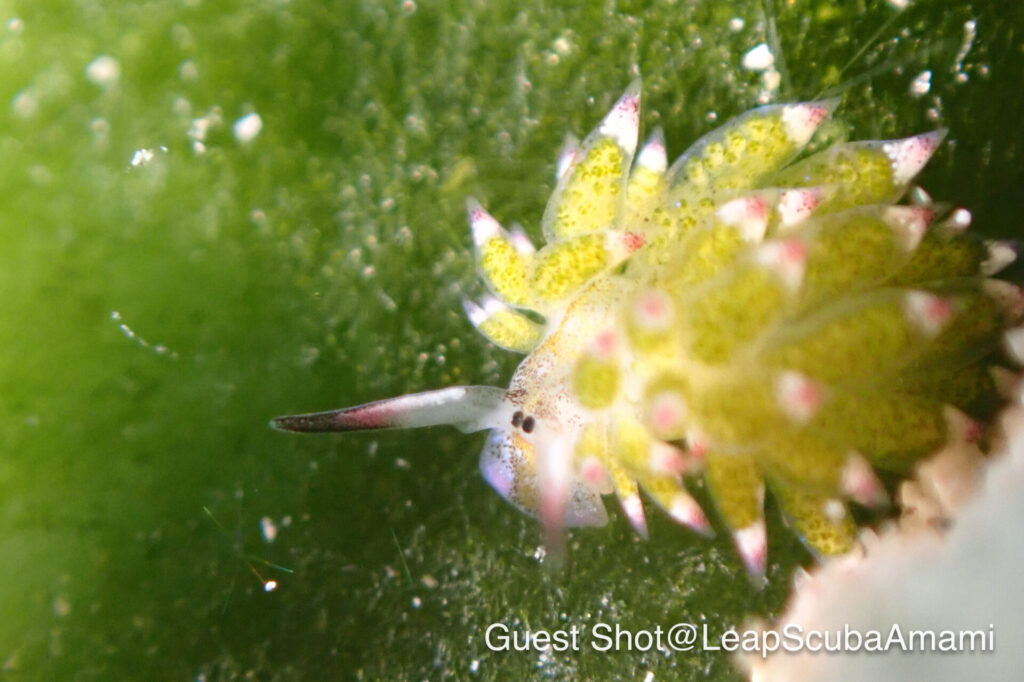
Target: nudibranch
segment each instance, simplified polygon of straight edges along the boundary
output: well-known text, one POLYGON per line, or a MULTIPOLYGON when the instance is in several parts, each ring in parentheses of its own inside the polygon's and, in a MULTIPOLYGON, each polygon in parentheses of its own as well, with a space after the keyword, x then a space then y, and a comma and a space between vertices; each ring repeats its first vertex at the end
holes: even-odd
POLYGON ((565 527, 604 525, 608 518, 602 495, 615 494, 630 525, 646 537, 645 498, 697 533, 711 533, 709 519, 687 487, 703 481, 750 574, 763 575, 766 560, 765 491, 769 490, 793 530, 818 555, 843 554, 856 540, 849 503, 875 508, 888 502, 878 471, 901 473, 952 438, 975 438, 1011 381, 999 353, 1019 362, 1024 354, 1024 297, 1015 285, 990 277, 1016 257, 1011 244, 979 240, 966 232, 971 214, 934 204, 921 189, 908 192, 914 201, 898 203, 946 135, 942 130, 889 141, 840 142, 808 154, 810 138, 838 104, 836 100, 766 106, 744 113, 702 138, 669 167, 663 133, 656 128, 638 151, 641 88, 634 82, 582 144, 570 136, 556 164, 557 183, 540 223, 546 245, 537 250, 521 228, 506 230, 474 199, 466 202, 479 269, 493 295, 464 305, 471 323, 495 346, 526 355, 506 389, 482 386, 450 387, 333 411, 275 418, 271 425, 288 431, 319 432, 453 425, 466 432, 490 429, 480 460, 482 475, 497 492, 523 512, 541 519, 549 549, 558 550, 565 527))

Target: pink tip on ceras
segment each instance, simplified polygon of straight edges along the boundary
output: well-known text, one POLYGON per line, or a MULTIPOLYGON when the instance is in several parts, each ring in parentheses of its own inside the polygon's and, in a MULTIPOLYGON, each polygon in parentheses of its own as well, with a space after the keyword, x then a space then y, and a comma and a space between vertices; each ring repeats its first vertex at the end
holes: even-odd
POLYGON ((470 198, 465 201, 474 243, 478 248, 491 239, 502 236, 504 231, 501 226, 482 206, 477 200, 470 198))
POLYGON ((796 145, 801 147, 807 143, 815 131, 837 106, 839 102, 838 98, 815 102, 801 103, 785 106, 782 111, 782 120, 790 140, 796 145))
POLYGON ((947 128, 935 131, 903 139, 884 142, 882 146, 882 150, 890 160, 894 184, 899 185, 906 184, 922 170, 948 132, 947 128))
POLYGON ((585 483, 593 490, 602 495, 611 494, 614 490, 613 482, 606 466, 602 463, 598 457, 591 455, 584 458, 580 465, 580 475, 585 483))
POLYGON ((632 311, 632 318, 637 326, 647 331, 662 331, 671 326, 675 316, 675 309, 671 297, 665 292, 659 289, 651 289, 642 293, 635 299, 632 311))
POLYGON ((637 166, 644 168, 658 174, 663 174, 667 168, 667 154, 663 130, 658 126, 650 135, 638 154, 636 162, 637 166))
POLYGON ((766 197, 757 195, 734 199, 726 202, 717 209, 717 215, 723 222, 736 228, 740 233, 744 240, 750 243, 760 243, 764 238, 768 225, 770 205, 766 197))
POLYGON ((605 245, 610 255, 613 262, 618 263, 623 261, 635 252, 644 246, 646 242, 646 238, 643 233, 632 231, 626 231, 610 230, 605 235, 605 245))
POLYGON ((764 576, 766 565, 767 546, 766 529, 764 520, 759 520, 744 528, 733 532, 733 540, 742 561, 749 575, 753 578, 759 578, 764 576))
POLYGON ((698 429, 693 428, 688 429, 685 437, 688 449, 690 453, 698 462, 702 462, 710 447, 710 442, 706 435, 698 429))
POLYGON ((775 241, 762 245, 756 255, 758 262, 774 271, 787 289, 791 292, 795 292, 800 288, 805 270, 807 256, 806 247, 800 239, 789 239, 787 240, 775 241))
POLYGON ((801 373, 793 371, 785 371, 778 374, 775 380, 775 395, 779 406, 783 413, 796 423, 803 424, 810 420, 818 411, 824 402, 825 392, 823 387, 817 382, 810 379, 801 373))
POLYGON ((688 527, 701 535, 708 536, 714 535, 711 526, 704 512, 697 501, 689 494, 685 492, 679 492, 672 499, 668 512, 669 516, 677 522, 688 527))
POLYGON ((654 396, 650 404, 650 412, 649 417, 651 425, 657 435, 674 438, 684 425, 688 412, 686 403, 682 396, 676 391, 663 391, 654 396))
POLYGON ((649 456, 649 465, 652 472, 662 475, 677 476, 687 472, 687 458, 683 451, 667 443, 661 442, 655 442, 651 448, 649 456))
POLYGON ((630 524, 639 535, 646 539, 649 535, 643 505, 641 500, 638 494, 632 493, 620 499, 621 506, 630 524))
POLYGON ((863 506, 870 508, 879 508, 888 504, 888 496, 882 483, 867 460, 859 453, 851 452, 846 461, 841 472, 840 483, 840 490, 847 496, 863 506))
POLYGON ((788 228, 798 225, 809 217, 822 200, 823 192, 821 188, 803 188, 799 189, 786 189, 781 191, 776 210, 777 210, 781 227, 788 228))
POLYGON ((926 336, 932 337, 938 334, 950 321, 956 313, 954 302, 950 298, 923 291, 911 291, 906 294, 905 301, 906 314, 913 325, 926 336))
POLYGON ((622 343, 618 331, 613 328, 606 328, 597 332, 594 336, 590 344, 590 349, 594 356, 602 360, 609 360, 615 358, 622 347, 622 343))
POLYGON ((640 81, 638 80, 632 83, 601 122, 598 129, 600 135, 614 140, 619 147, 632 154, 636 148, 639 131, 640 81))
POLYGON ((956 407, 947 404, 943 406, 943 415, 947 425, 947 435, 952 442, 965 443, 975 443, 980 440, 983 432, 981 424, 956 407))
POLYGON ((628 253, 632 253, 638 250, 644 246, 646 242, 646 237, 642 233, 631 231, 622 233, 623 245, 628 253))
POLYGON ((574 162, 578 156, 580 151, 580 143, 578 138, 571 133, 568 133, 557 158, 555 172, 555 179, 558 181, 565 177, 574 162))
POLYGON ((884 210, 883 219, 895 232, 902 248, 907 252, 915 250, 925 235, 928 226, 935 217, 934 208, 923 206, 890 206, 884 210))

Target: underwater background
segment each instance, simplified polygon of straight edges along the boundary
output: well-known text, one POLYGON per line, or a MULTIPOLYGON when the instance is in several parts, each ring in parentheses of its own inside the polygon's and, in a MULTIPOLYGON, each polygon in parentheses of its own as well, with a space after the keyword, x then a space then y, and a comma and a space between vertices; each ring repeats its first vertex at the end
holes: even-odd
MULTIPOLYGON (((271 0, 0 2, 0 156, 0 677, 12 679, 471 679, 580 678, 739 679, 722 652, 490 652, 482 634, 495 621, 519 630, 609 623, 636 630, 693 621, 715 633, 782 608, 794 567, 811 559, 790 533, 769 531, 768 586, 751 586, 725 532, 706 541, 653 512, 649 542, 637 538, 612 504, 609 526, 571 532, 567 568, 553 573, 544 565, 539 528, 490 491, 476 470, 483 437, 450 429, 310 438, 272 432, 266 421, 276 414, 324 409, 453 384, 506 384, 518 357, 489 347, 463 316, 461 299, 480 293, 462 202, 473 194, 503 221, 521 220, 533 236, 554 181, 554 160, 566 132, 586 133, 638 71, 644 82, 643 127, 664 126, 671 158, 726 119, 761 103, 843 95, 836 132, 858 139, 901 137, 946 125, 950 138, 917 180, 937 199, 970 208, 980 234, 1021 238, 1024 209, 1024 6, 992 0, 971 3, 796 0, 590 3, 271 0), (772 48, 778 80, 743 66, 744 55, 764 41, 772 48)), ((769 525, 781 524, 769 503, 769 525)))

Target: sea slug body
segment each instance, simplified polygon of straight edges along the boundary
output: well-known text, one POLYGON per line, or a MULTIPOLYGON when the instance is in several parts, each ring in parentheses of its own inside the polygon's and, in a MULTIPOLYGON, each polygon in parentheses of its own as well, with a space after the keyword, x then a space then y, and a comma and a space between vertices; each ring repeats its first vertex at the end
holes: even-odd
POLYGON ((488 483, 517 508, 542 520, 549 550, 558 551, 564 527, 603 525, 608 519, 602 496, 614 494, 635 531, 646 536, 645 498, 699 534, 712 526, 686 484, 701 475, 749 573, 761 576, 766 564, 765 495, 769 490, 796 534, 818 555, 843 554, 856 540, 849 502, 876 508, 888 500, 876 470, 901 473, 952 438, 973 438, 1001 401, 1001 351, 1018 362, 1024 359, 1023 298, 1017 286, 990 277, 1016 257, 1009 244, 985 242, 966 232, 970 214, 931 203, 897 204, 946 135, 942 130, 896 140, 840 143, 808 155, 804 148, 839 103, 834 100, 767 106, 747 112, 706 135, 669 166, 663 133, 657 129, 639 146, 640 87, 632 84, 582 143, 571 137, 556 162, 557 184, 540 222, 545 244, 537 249, 521 230, 508 231, 476 200, 466 202, 476 261, 492 295, 464 304, 471 323, 496 346, 526 355, 506 389, 481 386, 451 387, 328 412, 276 418, 273 426, 291 431, 332 431, 453 425, 465 431, 490 429, 479 464, 488 483))

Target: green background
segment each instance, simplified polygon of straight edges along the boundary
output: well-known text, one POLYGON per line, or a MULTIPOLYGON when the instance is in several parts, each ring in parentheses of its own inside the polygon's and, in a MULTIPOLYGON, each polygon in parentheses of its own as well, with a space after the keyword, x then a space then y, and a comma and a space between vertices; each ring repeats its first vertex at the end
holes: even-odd
POLYGON ((749 585, 725 535, 707 542, 651 513, 652 540, 639 541, 616 511, 608 527, 571 533, 569 567, 553 574, 537 558, 539 529, 486 488, 475 462, 484 437, 445 430, 313 438, 271 432, 267 418, 461 383, 505 384, 517 358, 488 347, 464 318, 459 301, 483 290, 474 272, 462 201, 474 194, 505 223, 520 219, 535 236, 564 133, 586 134, 625 87, 636 64, 644 80, 644 123, 664 125, 672 156, 719 122, 756 104, 760 76, 739 67, 744 52, 765 39, 777 47, 784 100, 841 93, 844 130, 861 139, 908 135, 946 125, 952 134, 921 180, 935 197, 971 208, 979 232, 1017 235, 1023 208, 1024 16, 1019 3, 918 1, 901 12, 884 2, 741 1, 564 3, 459 1, 63 2, 0 0, 0 193, 0 676, 12 679, 512 679, 530 677, 736 678, 729 659, 712 652, 490 653, 483 643, 483 629, 499 620, 518 630, 609 623, 632 629, 705 621, 713 634, 782 607, 794 565, 810 561, 770 508, 769 584, 761 591, 749 585), (103 53, 118 59, 121 79, 105 88, 88 81, 85 67, 103 53), (263 132, 247 145, 234 139, 231 123, 253 110, 263 118, 263 132), (188 136, 193 119, 216 114, 200 155, 188 136), (908 84, 923 69, 933 70, 931 93, 912 98, 908 84), (977 20, 977 36, 957 72, 966 20, 977 20), (272 544, 260 535, 263 516, 279 527, 272 544), (157 149, 150 164, 130 166, 140 148, 157 149), (280 584, 267 594, 255 572, 280 584))

